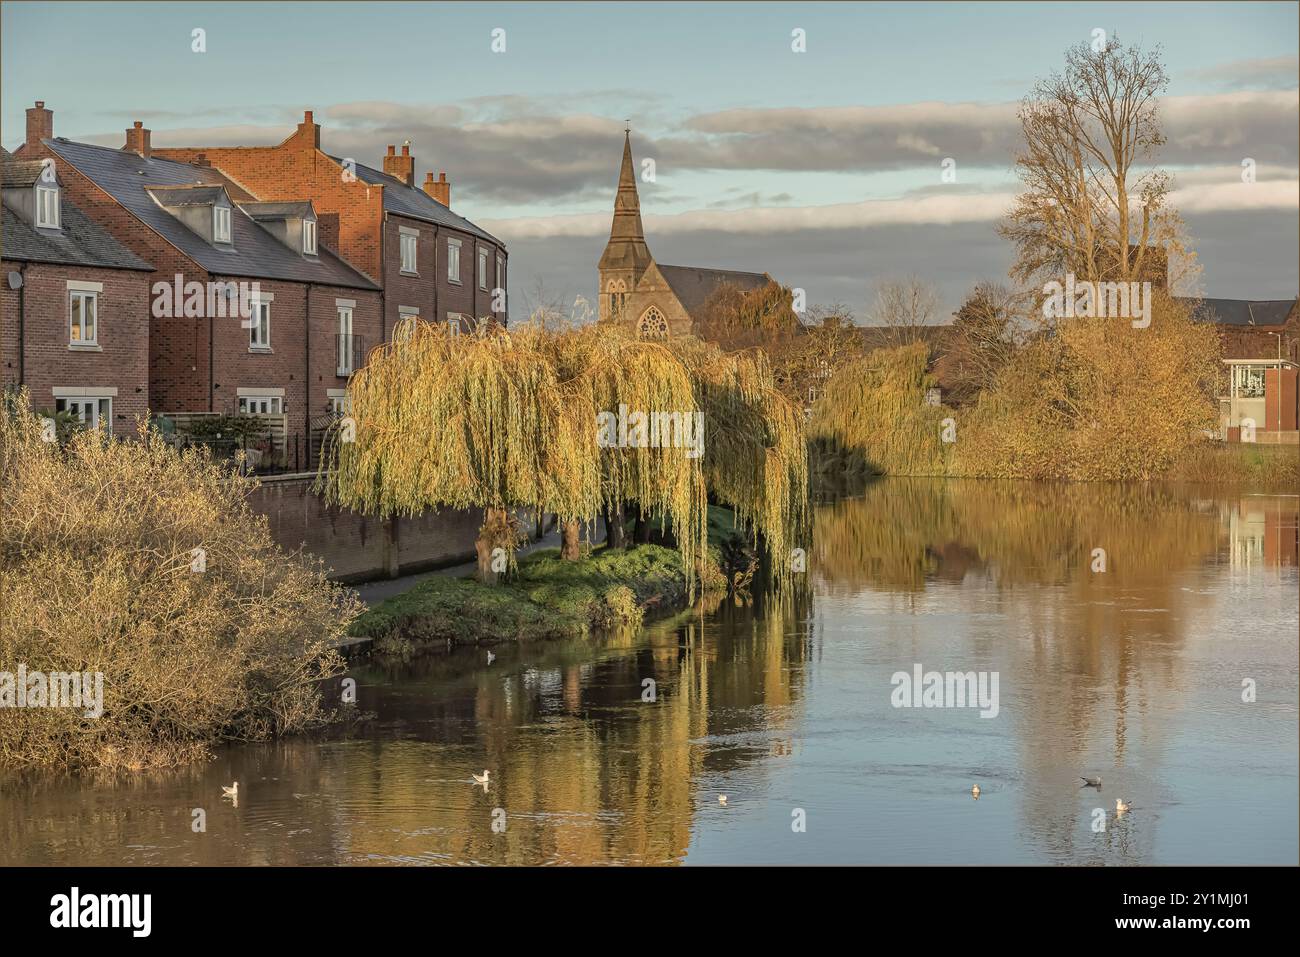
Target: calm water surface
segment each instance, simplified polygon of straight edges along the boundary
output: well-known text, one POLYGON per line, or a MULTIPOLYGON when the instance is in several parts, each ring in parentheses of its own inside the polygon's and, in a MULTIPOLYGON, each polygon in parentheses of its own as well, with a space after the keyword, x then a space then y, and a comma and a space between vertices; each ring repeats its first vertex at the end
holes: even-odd
POLYGON ((204 767, 108 780, 46 776, 0 779, 0 864, 554 864, 587 863, 964 864, 1297 864, 1297 782, 1297 498, 1103 486, 1060 486, 891 479, 818 509, 806 593, 723 603, 601 641, 498 647, 491 666, 480 649, 393 665, 354 664, 361 708, 377 714, 360 732, 224 749, 204 767), (925 671, 997 672, 1000 710, 991 719, 970 708, 894 708, 890 676, 920 664, 925 671), (217 796, 232 778, 242 782, 238 807, 217 796), (194 808, 207 810, 207 833, 190 830, 194 808), (1103 776, 1103 790, 1080 788, 1079 774, 1103 776), (1096 548, 1105 549, 1106 572, 1091 571, 1096 548), (1255 682, 1257 700, 1243 703, 1243 680, 1255 682), (655 680, 656 702, 643 702, 644 680, 655 680), (486 793, 469 776, 491 769, 486 793), (1095 808, 1104 808, 1105 831, 1093 831, 1095 808), (1117 819, 1116 796, 1135 808, 1117 819))

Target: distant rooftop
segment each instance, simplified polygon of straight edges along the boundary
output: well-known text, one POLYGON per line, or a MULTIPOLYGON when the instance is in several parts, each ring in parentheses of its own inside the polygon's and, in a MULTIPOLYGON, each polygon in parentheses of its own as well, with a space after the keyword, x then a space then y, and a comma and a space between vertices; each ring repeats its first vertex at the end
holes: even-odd
POLYGON ((151 194, 180 202, 208 202, 229 184, 219 170, 177 162, 156 156, 146 159, 133 152, 54 138, 43 141, 58 157, 73 166, 179 251, 213 274, 318 283, 351 288, 378 289, 370 280, 322 246, 317 257, 304 256, 289 248, 242 210, 231 213, 232 246, 219 248, 210 244, 156 202, 151 194))

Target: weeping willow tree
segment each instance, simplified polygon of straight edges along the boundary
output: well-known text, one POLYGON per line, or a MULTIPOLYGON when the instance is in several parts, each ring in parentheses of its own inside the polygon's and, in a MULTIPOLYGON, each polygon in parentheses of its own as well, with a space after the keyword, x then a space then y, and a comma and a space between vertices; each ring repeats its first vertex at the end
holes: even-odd
POLYGON ((502 548, 513 558, 515 529, 509 517, 519 508, 553 513, 570 529, 599 515, 621 516, 628 505, 669 524, 691 583, 707 546, 707 507, 710 490, 780 556, 803 541, 808 524, 806 448, 799 411, 778 392, 762 356, 730 355, 692 339, 641 340, 595 328, 553 333, 537 325, 509 333, 497 329, 470 336, 452 336, 445 328, 411 320, 394 340, 375 350, 351 382, 351 413, 330 433, 317 484, 329 502, 383 518, 441 508, 483 508, 486 514, 477 545, 481 578, 490 578, 492 550, 502 548))
POLYGON ((922 475, 945 474, 948 455, 942 439, 947 410, 926 403, 927 392, 935 383, 928 371, 928 345, 918 342, 906 346, 876 350, 840 369, 829 382, 823 396, 813 405, 810 434, 821 454, 841 458, 847 467, 876 473, 922 475))

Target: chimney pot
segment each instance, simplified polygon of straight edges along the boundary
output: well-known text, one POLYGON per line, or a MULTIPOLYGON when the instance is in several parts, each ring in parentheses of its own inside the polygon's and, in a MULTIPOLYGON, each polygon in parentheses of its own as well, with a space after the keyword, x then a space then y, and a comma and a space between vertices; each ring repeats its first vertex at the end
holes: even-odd
POLYGON ((53 113, 45 108, 44 101, 35 101, 35 106, 26 110, 26 136, 25 145, 38 145, 41 140, 53 138, 53 113))
POLYGON ((314 122, 313 117, 313 111, 307 109, 304 113, 304 122, 307 124, 311 124, 314 122))
POLYGON ((133 128, 126 130, 126 141, 124 149, 136 153, 146 159, 151 157, 151 131, 143 126, 142 121, 134 121, 133 128))
POLYGON ((403 144, 402 149, 402 156, 410 156, 410 148, 409 144, 403 144))
POLYGON ((395 156, 395 145, 387 145, 387 156, 395 156))
POLYGON ((450 185, 447 181, 445 171, 440 171, 438 181, 434 180, 432 171, 428 171, 423 189, 429 196, 446 207, 450 208, 450 185))

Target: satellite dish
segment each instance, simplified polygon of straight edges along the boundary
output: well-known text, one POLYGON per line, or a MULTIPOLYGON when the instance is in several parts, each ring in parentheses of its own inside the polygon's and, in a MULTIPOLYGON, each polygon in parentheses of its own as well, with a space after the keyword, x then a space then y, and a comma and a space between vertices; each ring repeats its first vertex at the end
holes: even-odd
POLYGON ((16 290, 22 287, 24 282, 22 274, 16 271, 10 271, 8 274, 8 284, 10 288, 16 290))

